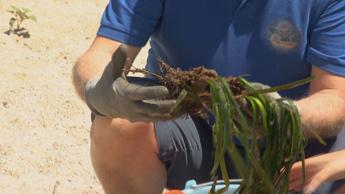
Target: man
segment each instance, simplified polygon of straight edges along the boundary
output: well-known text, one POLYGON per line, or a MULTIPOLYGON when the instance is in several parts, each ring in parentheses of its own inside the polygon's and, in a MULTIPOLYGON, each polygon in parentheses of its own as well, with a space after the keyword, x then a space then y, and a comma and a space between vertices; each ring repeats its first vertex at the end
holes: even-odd
POLYGON ((173 188, 182 188, 185 181, 189 179, 195 179, 200 182, 208 180, 212 161, 212 142, 210 128, 208 122, 196 117, 186 116, 175 119, 173 114, 171 118, 164 116, 175 101, 153 101, 168 95, 167 89, 161 86, 145 86, 141 84, 129 82, 121 76, 123 66, 128 67, 149 38, 151 46, 146 68, 152 72, 157 71, 156 62, 159 58, 172 65, 186 69, 201 65, 214 69, 222 76, 248 75, 249 80, 275 86, 311 76, 315 77, 310 85, 283 92, 281 95, 295 99, 299 108, 304 132, 310 137, 309 130, 315 130, 329 142, 328 147, 322 147, 312 139, 307 150, 309 155, 328 151, 338 132, 344 124, 345 100, 345 0, 264 0, 260 1, 244 0, 111 0, 104 13, 98 35, 90 47, 74 66, 73 73, 74 84, 78 93, 93 111, 97 115, 92 123, 91 138, 91 156, 95 171, 106 193, 131 194, 135 193, 146 194, 160 194, 164 187, 173 188), (121 44, 125 45, 118 49, 121 44))

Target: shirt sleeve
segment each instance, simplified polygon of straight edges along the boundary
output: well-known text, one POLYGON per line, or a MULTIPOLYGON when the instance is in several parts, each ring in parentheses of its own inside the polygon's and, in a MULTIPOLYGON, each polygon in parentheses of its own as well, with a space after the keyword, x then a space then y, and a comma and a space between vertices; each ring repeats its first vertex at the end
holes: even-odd
POLYGON ((161 16, 162 8, 162 0, 110 0, 104 12, 101 20, 101 24, 97 33, 97 35, 112 39, 129 45, 141 47, 145 45, 148 40, 150 36, 155 30, 161 16))
POLYGON ((342 76, 345 76, 345 0, 332 0, 324 10, 320 16, 315 26, 312 30, 310 41, 308 48, 308 54, 307 58, 308 62, 328 72, 342 76))

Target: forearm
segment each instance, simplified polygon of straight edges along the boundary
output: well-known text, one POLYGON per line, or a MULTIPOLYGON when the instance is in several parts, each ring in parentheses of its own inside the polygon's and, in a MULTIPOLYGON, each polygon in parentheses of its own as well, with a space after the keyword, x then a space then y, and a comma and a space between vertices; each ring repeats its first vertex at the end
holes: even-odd
MULTIPOLYGON (((103 73, 108 64, 111 64, 113 53, 120 47, 121 43, 106 38, 100 37, 96 37, 96 38, 90 47, 82 56, 76 63, 73 68, 72 77, 73 83, 78 94, 85 102, 84 90, 86 83, 90 80, 100 77, 103 73)), ((128 60, 126 61, 128 69, 139 52, 141 48, 130 46, 126 46, 128 60)))
POLYGON ((88 81, 101 76, 106 66, 111 60, 111 56, 110 54, 100 53, 96 55, 93 53, 86 53, 77 61, 73 68, 72 76, 72 80, 75 88, 78 94, 81 98, 81 99, 85 101, 84 90, 85 86, 88 81))
POLYGON ((309 96, 296 102, 300 108, 302 127, 307 137, 314 137, 309 130, 314 130, 323 137, 328 137, 335 136, 341 130, 345 123, 345 97, 342 93, 337 90, 331 89, 325 89, 314 93, 309 96))

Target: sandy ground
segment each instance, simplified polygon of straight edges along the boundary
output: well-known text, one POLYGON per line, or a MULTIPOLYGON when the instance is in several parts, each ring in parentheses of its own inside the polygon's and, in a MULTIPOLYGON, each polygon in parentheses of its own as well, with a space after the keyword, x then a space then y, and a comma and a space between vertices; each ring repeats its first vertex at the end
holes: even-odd
MULTIPOLYGON (((75 93, 70 80, 72 66, 78 57, 89 46, 95 35, 102 12, 108 0, 0 0, 0 194, 34 194, 59 193, 66 194, 103 193, 92 168, 89 155, 89 129, 90 123, 89 112, 85 105, 79 100, 75 93), (32 14, 37 17, 37 23, 29 21, 23 23, 23 27, 27 28, 32 37, 23 38, 13 35, 9 36, 3 33, 7 30, 10 14, 6 11, 10 5, 32 9, 32 14)), ((135 64, 143 64, 145 60, 145 50, 135 64)))

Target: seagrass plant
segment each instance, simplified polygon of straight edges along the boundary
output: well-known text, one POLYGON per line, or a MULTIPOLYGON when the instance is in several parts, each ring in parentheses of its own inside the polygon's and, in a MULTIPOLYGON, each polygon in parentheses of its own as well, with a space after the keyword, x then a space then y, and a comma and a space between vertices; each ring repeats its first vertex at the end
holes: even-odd
POLYGON ((306 140, 303 135, 300 125, 299 113, 293 102, 288 99, 280 99, 273 102, 269 100, 265 93, 295 86, 308 81, 308 79, 279 87, 256 91, 245 79, 240 78, 241 83, 245 86, 246 92, 239 97, 234 96, 225 79, 221 78, 209 81, 212 102, 212 111, 216 120, 213 129, 215 152, 214 166, 211 174, 214 181, 217 179, 216 175, 219 167, 220 168, 226 187, 218 191, 213 188, 209 193, 222 193, 226 191, 230 183, 224 157, 227 152, 230 155, 237 172, 243 180, 240 186, 239 193, 252 194, 280 194, 288 192, 288 179, 291 167, 296 160, 301 159, 304 167, 304 148, 306 144, 306 140), (251 115, 249 120, 246 112, 242 110, 238 102, 241 97, 250 108, 251 115), (236 137, 241 143, 245 152, 242 156, 231 138, 236 137), (255 133, 254 129, 261 130, 255 133), (261 137, 257 137, 259 132, 261 137))
MULTIPOLYGON (((176 98, 176 105, 172 108, 171 113, 178 112, 186 112, 190 114, 199 114, 207 110, 213 113, 215 120, 213 127, 213 141, 215 153, 214 165, 209 177, 214 183, 209 193, 218 194, 226 192, 230 184, 229 177, 225 160, 225 154, 229 155, 236 169, 230 169, 230 173, 236 171, 242 180, 238 192, 242 194, 283 194, 288 193, 288 180, 291 168, 294 162, 301 159, 304 173, 304 149, 307 143, 302 131, 298 110, 292 101, 288 99, 270 99, 269 93, 292 88, 310 82, 311 78, 305 79, 279 86, 263 89, 258 89, 241 77, 222 78, 214 71, 200 66, 187 71, 172 67, 161 61, 158 66, 160 67, 160 74, 151 73, 141 69, 135 69, 131 72, 148 74, 156 78, 169 89, 172 98, 176 98), (224 179, 225 187, 216 191, 215 186, 218 178, 224 179), (241 153, 233 141, 236 137, 243 147, 244 153, 241 153), (219 170, 222 177, 217 177, 219 170)), ((321 139, 315 134, 317 138, 321 139)))

